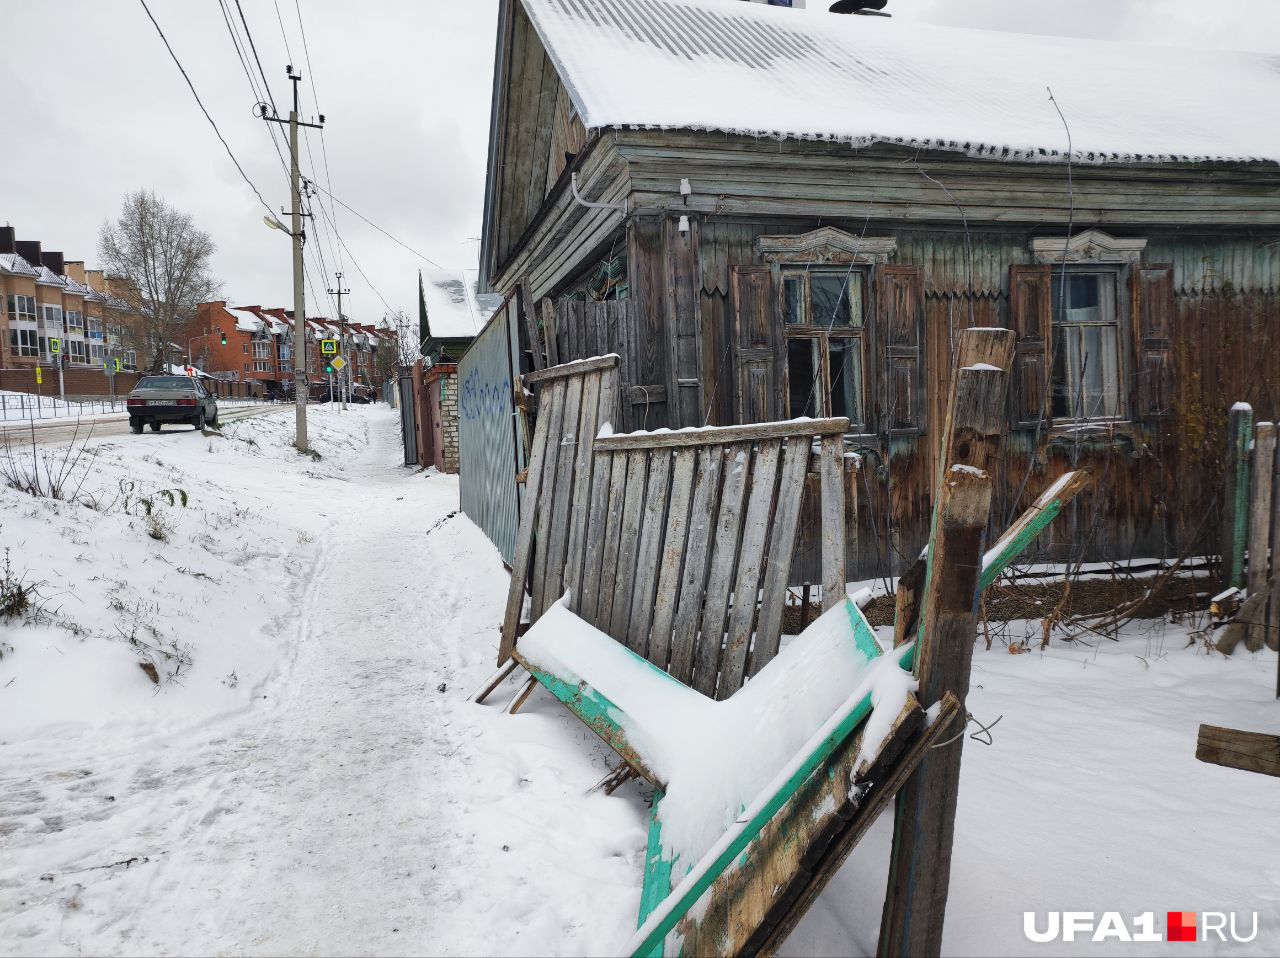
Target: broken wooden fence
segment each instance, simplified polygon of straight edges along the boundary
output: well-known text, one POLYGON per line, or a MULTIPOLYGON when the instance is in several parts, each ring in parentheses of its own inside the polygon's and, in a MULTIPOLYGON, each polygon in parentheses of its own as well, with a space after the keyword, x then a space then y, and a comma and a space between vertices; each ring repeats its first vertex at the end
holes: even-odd
POLYGON ((595 464, 594 444, 601 427, 616 422, 619 405, 618 357, 610 355, 548 368, 524 376, 524 384, 539 386, 538 414, 532 440, 512 563, 511 583, 501 631, 498 666, 506 664, 514 648, 528 585, 531 622, 567 590, 578 590, 586 528, 582 503, 590 492, 595 464))
POLYGON ((790 569, 795 549, 806 474, 816 457, 823 519, 822 557, 824 610, 843 597, 845 580, 844 490, 842 484, 843 440, 847 418, 607 436, 597 440, 593 484, 587 505, 583 568, 571 570, 581 586, 569 603, 573 611, 677 679, 711 698, 726 699, 777 654, 790 569))
MULTIPOLYGON (((1223 496, 1222 557, 1222 585, 1229 590, 1247 590, 1247 596, 1219 641, 1218 648, 1229 655, 1243 639, 1249 651, 1260 651, 1264 645, 1276 650, 1280 645, 1280 557, 1280 458, 1277 454, 1277 424, 1266 422, 1254 424, 1251 406, 1240 402, 1230 410, 1223 496)), ((1280 697, 1280 676, 1276 693, 1280 697)))

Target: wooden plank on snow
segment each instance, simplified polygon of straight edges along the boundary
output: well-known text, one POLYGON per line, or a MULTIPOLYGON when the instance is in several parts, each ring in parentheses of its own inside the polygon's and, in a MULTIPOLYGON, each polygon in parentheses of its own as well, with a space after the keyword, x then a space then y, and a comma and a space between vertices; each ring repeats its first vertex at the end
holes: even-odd
POLYGON ((1199 728, 1195 758, 1203 762, 1274 776, 1280 776, 1280 736, 1225 728, 1202 724, 1199 728))

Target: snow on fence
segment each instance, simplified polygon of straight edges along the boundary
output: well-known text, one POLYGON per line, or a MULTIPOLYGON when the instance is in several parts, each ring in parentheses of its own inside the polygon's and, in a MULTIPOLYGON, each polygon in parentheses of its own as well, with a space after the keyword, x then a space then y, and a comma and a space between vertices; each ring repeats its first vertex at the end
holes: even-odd
MULTIPOLYGON (((1223 525, 1221 534, 1222 582, 1224 590, 1214 601, 1220 609, 1239 607, 1217 646, 1228 655, 1242 639, 1250 651, 1260 651, 1265 643, 1275 650, 1280 644, 1280 553, 1280 458, 1277 453, 1278 424, 1267 422, 1253 423, 1253 410, 1247 403, 1237 403, 1230 412, 1225 463, 1223 525)), ((1280 697, 1280 679, 1276 691, 1280 697)))

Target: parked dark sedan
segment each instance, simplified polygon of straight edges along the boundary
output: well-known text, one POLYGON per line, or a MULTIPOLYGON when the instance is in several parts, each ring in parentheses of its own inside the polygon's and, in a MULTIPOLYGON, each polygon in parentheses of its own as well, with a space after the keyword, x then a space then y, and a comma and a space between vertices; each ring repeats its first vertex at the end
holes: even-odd
POLYGON ((133 433, 141 433, 144 425, 149 425, 152 431, 159 431, 163 423, 177 423, 188 424, 200 431, 206 424, 217 426, 218 412, 216 400, 195 378, 184 376, 161 375, 143 377, 127 399, 130 425, 133 433))

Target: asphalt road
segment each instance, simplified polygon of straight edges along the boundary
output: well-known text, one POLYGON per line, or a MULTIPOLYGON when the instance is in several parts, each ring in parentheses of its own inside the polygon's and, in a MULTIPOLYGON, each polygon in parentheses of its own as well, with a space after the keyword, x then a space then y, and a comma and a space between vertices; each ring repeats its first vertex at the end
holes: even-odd
MULTIPOLYGON (((122 411, 118 416, 77 421, 63 419, 36 421, 34 428, 35 441, 38 445, 51 444, 85 438, 91 434, 93 439, 130 434, 127 414, 122 411)), ((292 409, 292 405, 265 405, 244 407, 220 408, 219 422, 233 422, 237 420, 292 409)), ((12 442, 29 442, 32 434, 31 422, 9 422, 0 424, 0 436, 12 442)), ((190 426, 175 424, 165 424, 163 431, 192 431, 190 426)), ((149 428, 143 435, 150 435, 149 428)))

